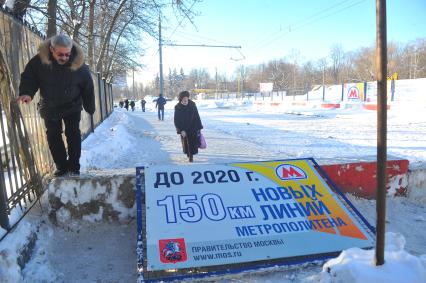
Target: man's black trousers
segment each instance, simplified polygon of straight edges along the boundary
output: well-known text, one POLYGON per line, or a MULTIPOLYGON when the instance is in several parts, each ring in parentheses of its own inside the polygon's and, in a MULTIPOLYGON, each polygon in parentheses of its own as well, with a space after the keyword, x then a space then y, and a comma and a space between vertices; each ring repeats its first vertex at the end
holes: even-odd
POLYGON ((44 120, 49 148, 57 168, 58 170, 80 171, 80 165, 79 161, 81 153, 81 133, 79 127, 81 116, 81 112, 75 112, 65 117, 57 119, 53 119, 45 118, 44 120), (68 155, 62 137, 62 120, 65 125, 65 134, 68 147, 68 155))

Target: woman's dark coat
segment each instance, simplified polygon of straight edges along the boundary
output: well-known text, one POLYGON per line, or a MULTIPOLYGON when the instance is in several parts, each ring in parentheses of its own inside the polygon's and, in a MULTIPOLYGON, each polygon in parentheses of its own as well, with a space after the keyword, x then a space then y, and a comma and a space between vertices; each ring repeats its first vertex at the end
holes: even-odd
MULTIPOLYGON (((182 130, 186 132, 190 151, 193 155, 198 153, 199 138, 198 135, 199 131, 203 128, 199 114, 195 103, 191 99, 186 106, 179 102, 175 107, 174 122, 178 135, 182 130)), ((188 155, 187 147, 184 143, 184 139, 182 139, 182 144, 184 153, 188 155)))
POLYGON ((43 118, 61 118, 73 113, 81 111, 83 106, 86 112, 92 115, 95 111, 95 102, 93 80, 88 67, 84 62, 84 55, 83 51, 78 45, 74 44, 71 51, 71 55, 68 62, 63 65, 59 65, 53 57, 50 51, 50 38, 39 47, 39 53, 30 60, 26 66, 24 71, 21 75, 21 80, 19 88, 19 95, 29 95, 32 99, 38 90, 40 90, 40 100, 38 105, 40 113, 43 118))

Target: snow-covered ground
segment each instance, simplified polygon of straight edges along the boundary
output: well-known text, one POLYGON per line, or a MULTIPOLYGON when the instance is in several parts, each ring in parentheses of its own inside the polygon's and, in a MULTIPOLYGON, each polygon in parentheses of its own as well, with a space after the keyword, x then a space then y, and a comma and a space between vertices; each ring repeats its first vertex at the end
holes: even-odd
MULTIPOLYGON (((352 104, 350 109, 325 109, 320 107, 320 102, 312 102, 306 106, 296 108, 290 105, 270 106, 268 102, 256 101, 252 100, 224 100, 220 101, 206 100, 196 101, 201 115, 208 147, 195 159, 200 163, 224 163, 241 160, 264 160, 306 157, 313 157, 318 160, 351 160, 362 159, 368 156, 375 156, 377 143, 377 115, 375 111, 363 110, 360 104, 352 104), (245 142, 245 147, 240 146, 239 141, 245 142)), ((82 163, 83 168, 89 169, 102 168, 126 168, 137 165, 173 163, 184 163, 185 159, 181 152, 180 142, 173 127, 173 112, 176 101, 166 104, 165 122, 155 121, 154 104, 148 103, 146 113, 141 112, 139 102, 135 112, 128 112, 124 109, 119 109, 93 134, 84 141, 82 163)), ((395 103, 388 112, 388 155, 408 159, 411 164, 426 164, 426 103, 413 104, 395 103)))
MULTIPOLYGON (((218 101, 196 100, 202 120, 208 147, 195 156, 194 163, 226 163, 237 161, 273 160, 300 157, 313 157, 321 163, 342 160, 358 160, 376 154, 376 112, 364 110, 358 107, 329 110, 323 109, 315 101, 299 109, 289 105, 273 106, 255 103, 251 100, 228 100, 218 101)), ((278 267, 265 270, 212 279, 211 282, 400 282, 426 282, 426 204, 402 198, 388 197, 387 202, 387 229, 386 248, 386 265, 377 268, 373 266, 374 251, 351 249, 344 252, 337 258, 326 263, 308 264, 291 268, 278 267)), ((114 282, 132 282, 136 277, 135 264, 136 260, 133 247, 136 230, 134 222, 119 228, 96 223, 92 225, 81 223, 78 229, 69 232, 45 223, 40 232, 34 256, 23 272, 25 282, 114 282), (114 248, 110 250, 98 244, 108 240, 114 248)), ((148 99, 147 112, 141 112, 139 101, 134 112, 119 108, 83 142, 82 171, 101 169, 128 168, 152 164, 172 164, 187 165, 187 159, 182 153, 180 141, 173 124, 173 108, 177 101, 167 102, 165 121, 158 121, 152 99, 148 99)), ((388 153, 393 156, 408 159, 412 165, 426 165, 426 103, 408 104, 391 104, 391 109, 388 113, 388 153)), ((375 225, 375 201, 349 197, 371 224, 375 225)))

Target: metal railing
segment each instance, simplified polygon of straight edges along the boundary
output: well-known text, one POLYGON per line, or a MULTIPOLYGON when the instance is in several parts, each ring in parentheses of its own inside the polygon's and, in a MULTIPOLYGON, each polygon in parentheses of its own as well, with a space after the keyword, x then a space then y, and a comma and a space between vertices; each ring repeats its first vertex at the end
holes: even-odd
MULTIPOLYGON (((43 39, 18 21, 6 14, 0 12, 0 140, 0 240, 16 225, 37 201, 45 188, 44 184, 48 179, 47 177, 52 170, 54 165, 48 146, 43 122, 37 110, 38 93, 30 104, 19 106, 16 101, 18 90, 20 75, 29 59, 37 53, 37 48, 43 39)), ((84 139, 111 114, 113 109, 112 96, 112 86, 97 74, 92 74, 95 90, 95 100, 96 110, 93 116, 83 111, 80 126, 82 137, 84 139)))

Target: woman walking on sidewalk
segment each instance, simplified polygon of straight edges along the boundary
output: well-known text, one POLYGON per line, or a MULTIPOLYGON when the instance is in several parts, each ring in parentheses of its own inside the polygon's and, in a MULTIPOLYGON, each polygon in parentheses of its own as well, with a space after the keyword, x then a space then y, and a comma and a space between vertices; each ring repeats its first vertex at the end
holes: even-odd
POLYGON ((199 135, 200 131, 203 127, 201 121, 196 105, 193 101, 189 99, 190 95, 188 91, 182 91, 179 95, 179 103, 175 105, 174 122, 177 133, 181 135, 181 139, 183 151, 189 158, 189 162, 193 162, 193 155, 198 154, 199 139, 199 135))

